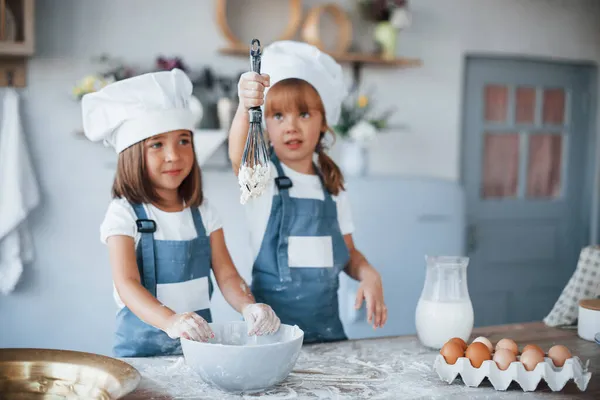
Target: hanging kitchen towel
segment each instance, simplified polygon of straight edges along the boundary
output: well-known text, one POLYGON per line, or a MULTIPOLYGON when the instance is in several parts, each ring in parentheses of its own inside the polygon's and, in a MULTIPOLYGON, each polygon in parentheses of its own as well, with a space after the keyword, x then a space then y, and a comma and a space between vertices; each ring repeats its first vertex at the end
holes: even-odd
POLYGON ((19 96, 13 88, 8 88, 5 92, 1 125, 0 130, 0 293, 7 294, 13 290, 21 275, 23 268, 23 264, 33 261, 33 244, 30 231, 27 225, 27 218, 29 214, 40 202, 40 197, 36 179, 29 155, 20 119, 19 104, 19 96))
POLYGON ((582 249, 576 269, 550 313, 544 319, 545 324, 549 326, 570 325, 577 321, 580 300, 598 297, 600 296, 600 247, 594 246, 589 246, 582 249))

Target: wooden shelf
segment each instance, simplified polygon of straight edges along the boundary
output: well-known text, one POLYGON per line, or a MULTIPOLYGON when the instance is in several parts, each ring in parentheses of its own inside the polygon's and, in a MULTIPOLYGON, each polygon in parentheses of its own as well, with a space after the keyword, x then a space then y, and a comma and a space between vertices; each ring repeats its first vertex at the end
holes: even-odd
MULTIPOLYGON (((340 54, 332 53, 328 53, 336 60, 341 63, 366 64, 386 66, 394 66, 403 68, 418 67, 422 65, 422 61, 420 59, 398 58, 389 60, 381 58, 380 56, 374 54, 360 53, 355 53, 351 52, 349 53, 340 54)), ((240 48, 231 47, 227 48, 223 48, 219 49, 219 53, 223 54, 249 57, 249 48, 240 48)))

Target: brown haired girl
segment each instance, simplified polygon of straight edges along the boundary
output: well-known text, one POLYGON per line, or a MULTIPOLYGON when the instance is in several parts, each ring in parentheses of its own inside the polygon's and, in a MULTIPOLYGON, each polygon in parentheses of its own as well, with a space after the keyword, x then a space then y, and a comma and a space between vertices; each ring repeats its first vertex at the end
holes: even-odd
POLYGON ((233 308, 242 313, 249 326, 249 334, 264 334, 277 331, 280 321, 270 307, 256 302, 234 266, 226 246, 220 218, 203 197, 201 174, 194 152, 192 132, 197 119, 188 104, 192 94, 192 83, 180 69, 146 74, 111 84, 97 92, 83 96, 82 105, 85 134, 92 140, 103 140, 114 147, 118 154, 118 166, 112 191, 113 197, 101 227, 101 240, 108 245, 114 285, 114 295, 118 308, 114 350, 116 357, 136 357, 181 354, 180 338, 205 342, 214 336, 209 325, 211 321, 210 302, 213 290, 210 274, 211 269, 225 298, 233 308))
POLYGON ((253 269, 252 291, 258 301, 269 302, 283 323, 297 325, 305 331, 305 343, 342 340, 346 337, 339 315, 337 294, 341 270, 361 282, 356 299, 357 309, 366 298, 369 322, 375 327, 383 327, 387 318, 380 275, 356 248, 352 240, 353 224, 342 172, 325 152, 323 141, 325 135, 338 120, 343 99, 346 93, 341 68, 331 57, 309 44, 283 40, 267 47, 262 58, 262 76, 252 72, 243 73, 238 85, 240 104, 230 130, 229 152, 236 174, 239 169, 249 125, 248 108, 262 105, 268 87, 264 109, 266 129, 272 146, 271 157, 271 184, 262 196, 249 199, 245 206, 251 234, 251 244, 255 258, 253 269))

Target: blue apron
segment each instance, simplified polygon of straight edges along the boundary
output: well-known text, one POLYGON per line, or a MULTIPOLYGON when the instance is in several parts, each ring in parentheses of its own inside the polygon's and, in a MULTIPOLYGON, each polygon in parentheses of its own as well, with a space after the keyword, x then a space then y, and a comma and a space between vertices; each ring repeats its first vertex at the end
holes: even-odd
MULTIPOLYGON (((338 298, 339 276, 350 260, 349 252, 339 226, 336 203, 323 184, 322 178, 319 174, 324 193, 324 200, 290 197, 288 189, 292 186, 291 180, 285 176, 280 162, 273 151, 271 158, 278 172, 278 176, 275 181, 280 193, 274 196, 270 216, 260 250, 253 267, 252 290, 257 302, 269 304, 284 324, 297 325, 304 331, 304 343, 338 341, 347 339, 339 314, 338 298), (300 267, 290 267, 288 249, 290 239, 295 240, 313 236, 316 239, 330 239, 333 265, 325 267, 308 265, 300 267)), ((312 248, 300 249, 310 253, 312 248)))
MULTIPOLYGON (((136 223, 142 238, 136 252, 139 271, 142 284, 152 295, 156 297, 157 284, 179 283, 207 276, 209 287, 209 300, 212 296, 213 286, 210 275, 211 265, 211 256, 210 239, 207 235, 198 209, 194 206, 191 210, 197 235, 194 239, 185 241, 155 240, 153 234, 156 230, 156 223, 152 220, 148 220, 146 212, 143 206, 139 204, 131 204, 137 216, 136 223)), ((125 306, 117 313, 115 340, 113 351, 116 357, 143 357, 165 355, 178 355, 182 354, 180 339, 171 339, 166 333, 143 322, 125 306)), ((212 322, 210 308, 200 310, 187 310, 194 311, 208 322, 212 322)))

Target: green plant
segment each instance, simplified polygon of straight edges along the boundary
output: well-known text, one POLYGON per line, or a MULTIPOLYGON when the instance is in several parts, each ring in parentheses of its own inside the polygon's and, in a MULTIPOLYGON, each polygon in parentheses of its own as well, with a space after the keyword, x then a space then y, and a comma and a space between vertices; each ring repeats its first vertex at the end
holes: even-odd
POLYGON ((120 61, 105 54, 93 58, 92 62, 98 66, 98 72, 90 74, 81 79, 72 89, 72 94, 75 99, 79 100, 86 94, 98 91, 108 84, 134 76, 135 72, 132 68, 126 65, 120 61))
MULTIPOLYGON (((90 74, 81 79, 72 89, 72 93, 76 100, 80 100, 86 94, 98 91, 108 84, 135 76, 141 72, 127 65, 118 59, 113 58, 106 54, 102 54, 93 58, 92 62, 98 66, 98 72, 90 74)), ((156 71, 170 70, 177 67, 187 73, 189 71, 182 59, 178 57, 169 58, 161 55, 156 58, 156 62, 153 70, 156 71)))
POLYGON ((352 135, 352 129, 359 124, 370 124, 374 129, 374 131, 379 131, 387 127, 388 120, 394 111, 393 107, 379 114, 374 111, 374 101, 372 96, 362 93, 356 87, 348 96, 342 104, 340 118, 337 124, 331 128, 340 136, 344 138, 350 138, 352 135))

